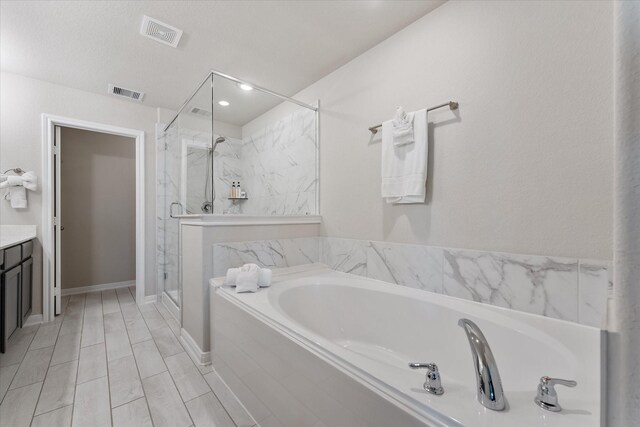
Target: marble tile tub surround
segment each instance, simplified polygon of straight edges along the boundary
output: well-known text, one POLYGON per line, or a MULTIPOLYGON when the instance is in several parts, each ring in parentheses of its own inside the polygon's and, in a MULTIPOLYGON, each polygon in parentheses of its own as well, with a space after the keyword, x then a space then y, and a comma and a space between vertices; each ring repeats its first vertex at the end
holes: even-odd
POLYGON ((228 268, 251 262, 267 267, 291 266, 319 261, 336 270, 359 275, 396 284, 531 313, 603 328, 608 288, 612 287, 610 262, 605 261, 587 260, 466 250, 419 245, 336 238, 319 237, 218 244, 214 244, 214 276, 223 276, 228 268))
POLYGON ((610 273, 611 269, 607 261, 586 260, 493 252, 465 250, 418 245, 333 238, 322 238, 320 261, 335 269, 393 283, 512 309, 599 327, 603 326, 608 289, 611 285, 610 273))
POLYGON ((267 268, 278 268, 287 267, 318 262, 320 258, 319 249, 319 237, 305 237, 303 238, 266 240, 228 243, 218 243, 213 245, 213 271, 214 277, 224 276, 228 268, 240 266, 246 263, 254 263, 267 268))

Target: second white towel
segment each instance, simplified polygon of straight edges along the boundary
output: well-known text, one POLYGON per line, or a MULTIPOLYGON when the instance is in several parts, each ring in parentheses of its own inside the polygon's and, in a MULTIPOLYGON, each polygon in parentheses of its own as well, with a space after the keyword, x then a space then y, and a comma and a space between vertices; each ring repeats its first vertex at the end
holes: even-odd
POLYGON ((413 112, 413 131, 414 143, 399 145, 394 144, 393 125, 391 120, 382 123, 382 148, 381 169, 382 179, 381 188, 382 196, 387 203, 397 204, 416 203, 424 203, 426 195, 426 186, 428 153, 427 114, 426 109, 413 112))
POLYGON ((4 199, 10 201, 12 208, 17 209, 22 209, 27 208, 26 188, 22 186, 13 186, 8 188, 4 195, 4 199))

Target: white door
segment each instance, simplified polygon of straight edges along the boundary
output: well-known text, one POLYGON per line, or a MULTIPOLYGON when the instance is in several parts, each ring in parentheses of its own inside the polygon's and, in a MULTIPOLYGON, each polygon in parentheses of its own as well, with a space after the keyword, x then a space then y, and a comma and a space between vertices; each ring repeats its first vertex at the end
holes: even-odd
POLYGON ((61 127, 55 126, 54 153, 54 173, 55 179, 54 202, 54 243, 54 268, 55 272, 54 277, 54 314, 57 315, 61 314, 61 237, 61 232, 64 228, 61 224, 61 127))

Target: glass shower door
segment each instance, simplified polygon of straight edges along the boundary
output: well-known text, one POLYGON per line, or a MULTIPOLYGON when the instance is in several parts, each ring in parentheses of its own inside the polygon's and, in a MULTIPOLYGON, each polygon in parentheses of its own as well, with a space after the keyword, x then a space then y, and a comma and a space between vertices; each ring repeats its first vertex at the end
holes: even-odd
POLYGON ((161 178, 161 190, 162 194, 159 198, 159 218, 162 229, 159 235, 159 258, 162 265, 162 280, 164 294, 180 309, 182 305, 182 298, 180 252, 180 216, 212 213, 213 171, 212 126, 213 119, 211 111, 212 95, 212 77, 205 80, 185 105, 173 122, 162 132, 163 141, 158 148, 163 155, 161 178))

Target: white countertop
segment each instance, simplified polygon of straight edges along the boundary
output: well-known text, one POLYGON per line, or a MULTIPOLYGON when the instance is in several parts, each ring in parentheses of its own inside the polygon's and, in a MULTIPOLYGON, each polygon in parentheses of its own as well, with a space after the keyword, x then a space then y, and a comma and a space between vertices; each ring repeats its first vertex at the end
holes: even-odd
POLYGON ((0 249, 4 249, 8 247, 34 239, 36 236, 36 225, 0 225, 0 249))

